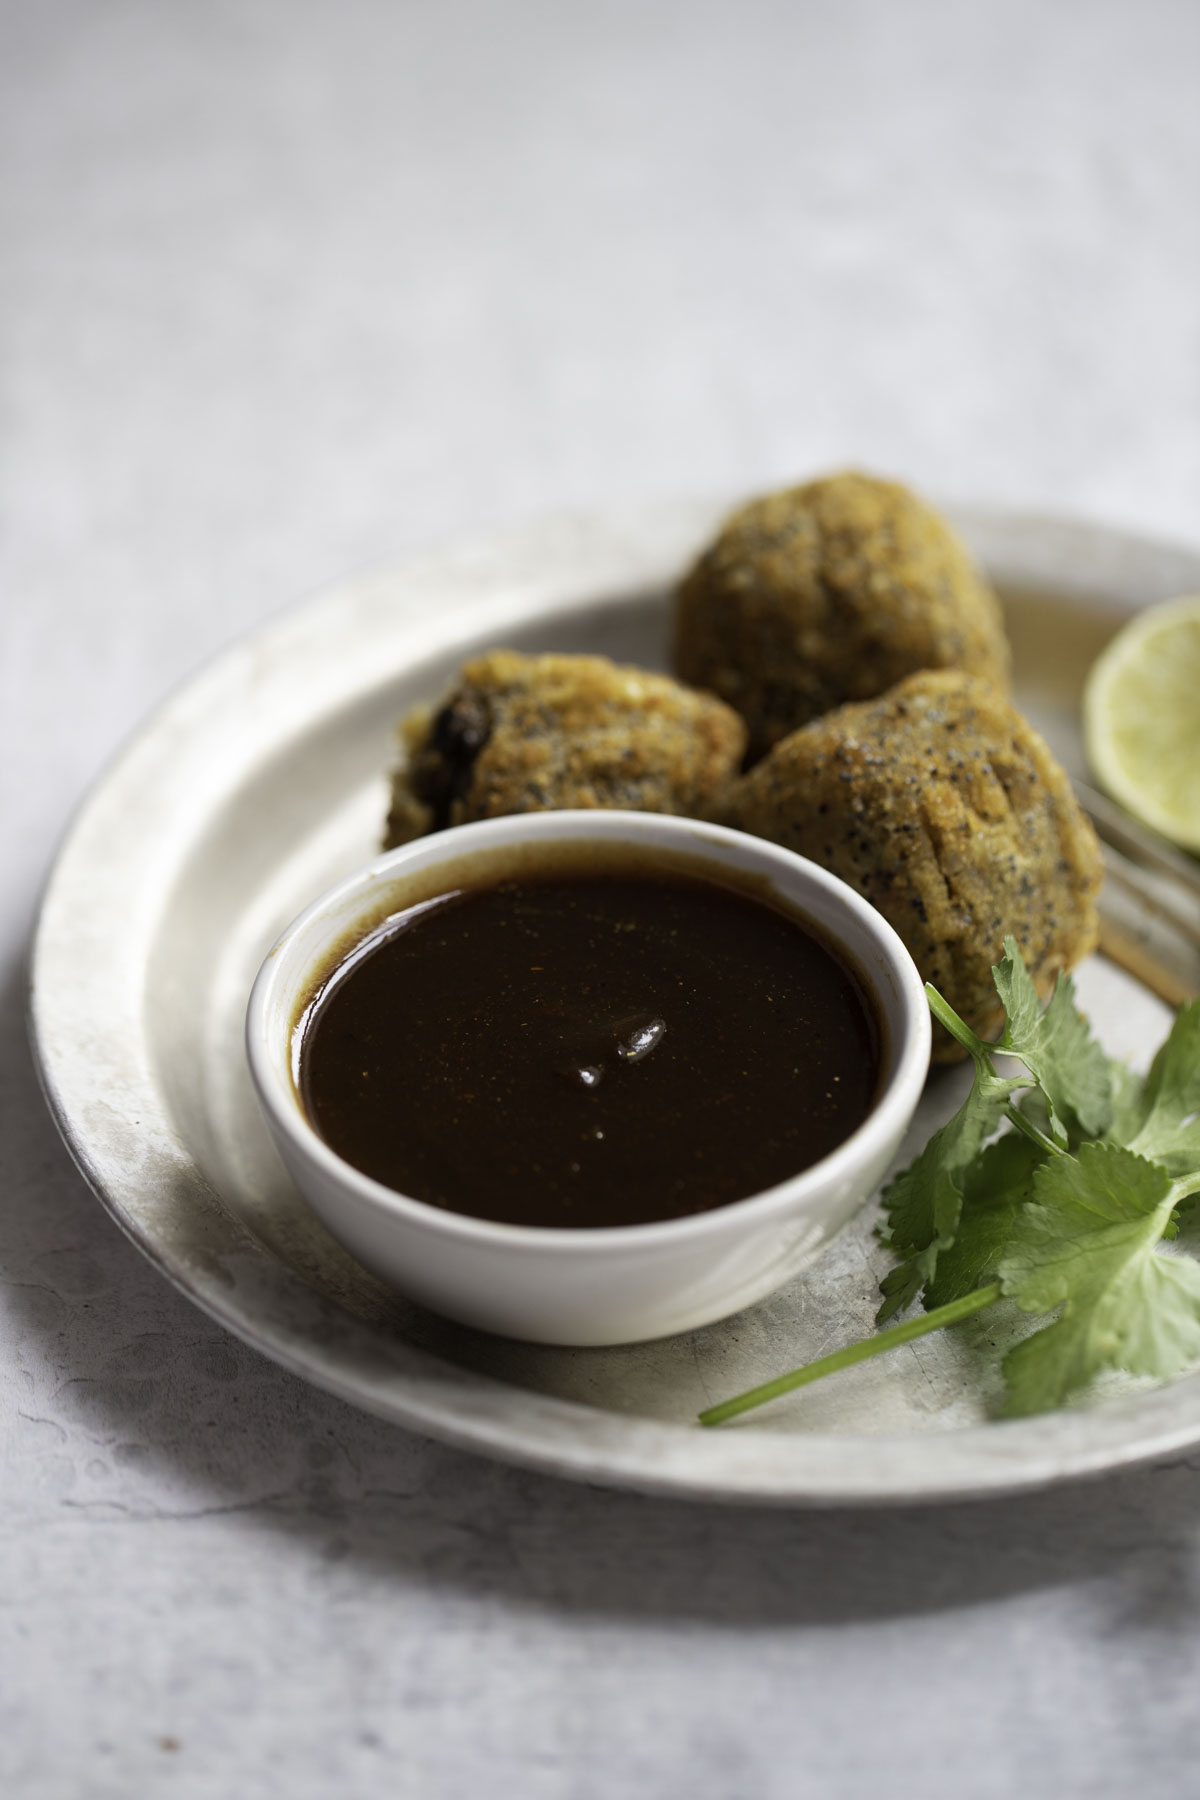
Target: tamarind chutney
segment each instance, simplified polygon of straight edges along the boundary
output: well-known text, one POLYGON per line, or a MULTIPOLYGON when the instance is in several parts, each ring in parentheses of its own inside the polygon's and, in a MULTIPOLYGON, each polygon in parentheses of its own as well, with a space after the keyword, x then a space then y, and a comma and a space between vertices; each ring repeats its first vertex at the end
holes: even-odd
POLYGON ((332 971, 307 1011, 299 1043, 297 1084, 301 1105, 318 1133, 346 1162, 394 1190, 442 1209, 523 1226, 577 1228, 625 1226, 704 1212, 769 1189, 822 1159, 853 1133, 873 1106, 882 1073, 881 1025, 864 982, 814 928, 785 907, 703 876, 621 869, 503 879, 447 893, 387 919, 332 971))

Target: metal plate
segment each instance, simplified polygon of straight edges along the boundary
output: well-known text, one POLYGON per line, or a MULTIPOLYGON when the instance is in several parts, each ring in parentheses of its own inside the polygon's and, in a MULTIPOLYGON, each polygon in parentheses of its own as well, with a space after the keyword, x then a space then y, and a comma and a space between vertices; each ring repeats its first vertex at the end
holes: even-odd
MULTIPOLYGON (((1017 1325, 1002 1321, 928 1339, 716 1432, 694 1425, 697 1409, 868 1331, 882 1262, 866 1213, 803 1279, 735 1319, 682 1338, 610 1351, 562 1351, 505 1342, 448 1325, 384 1290, 328 1237, 286 1180, 255 1108, 242 1051, 243 1009, 256 965, 280 928, 320 889, 374 852, 382 820, 395 717, 436 694, 465 654, 489 646, 595 652, 663 667, 668 586, 725 510, 697 503, 611 520, 565 520, 333 591, 226 653, 150 719, 98 785, 73 826, 43 899, 33 963, 32 1028, 47 1098, 81 1170, 120 1225, 186 1294, 246 1340, 304 1377, 385 1418, 472 1449, 579 1479, 682 1495, 763 1503, 909 1502, 1022 1490, 1175 1452, 1200 1440, 1200 1375, 1159 1387, 1116 1384, 1073 1410, 1024 1422, 994 1423, 996 1348, 1017 1325)), ((1111 631, 1137 605, 1200 586, 1200 556, 1093 527, 980 511, 952 515, 997 580, 1008 604, 1020 699, 1070 765, 1079 763, 1073 716, 1084 669, 1111 631)), ((1144 1059, 1163 1033, 1169 1013, 1142 985, 1099 957, 1080 971, 1080 991, 1110 1048, 1144 1059)), ((957 1102, 958 1075, 933 1080, 905 1156, 957 1102)))

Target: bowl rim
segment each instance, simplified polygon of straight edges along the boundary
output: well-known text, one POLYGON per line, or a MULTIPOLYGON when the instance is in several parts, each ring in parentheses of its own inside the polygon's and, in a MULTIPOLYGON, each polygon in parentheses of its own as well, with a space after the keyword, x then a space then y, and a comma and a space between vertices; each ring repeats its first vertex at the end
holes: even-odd
MULTIPOLYGON (((256 1094, 274 1129, 352 1203, 445 1239, 456 1239, 483 1248, 563 1255, 609 1250, 674 1248, 804 1209, 804 1201, 858 1163, 869 1161, 878 1141, 906 1128, 930 1069, 931 1021, 922 978, 895 928, 859 892, 819 865, 768 839, 686 816, 614 809, 566 809, 506 815, 444 829, 382 853, 318 894, 279 934, 258 969, 246 1010, 245 1047, 256 1094), (379 900, 379 884, 415 863, 414 875, 467 855, 484 854, 543 839, 552 842, 602 840, 633 845, 651 840, 657 848, 726 868, 745 867, 734 859, 749 852, 839 904, 887 960, 894 978, 895 1013, 856 953, 826 921, 811 921, 840 950, 882 1014, 892 1064, 867 1115, 845 1140, 816 1162, 774 1186, 703 1211, 635 1224, 562 1228, 491 1220, 439 1207, 394 1189, 357 1169, 329 1146, 304 1113, 291 1071, 291 1044, 304 977, 290 982, 287 1040, 281 1047, 273 1044, 272 1010, 279 1005, 287 950, 328 919, 325 935, 304 958, 307 975, 356 928, 343 912, 356 893, 379 900)), ((780 890, 779 903, 804 919, 803 902, 780 890)), ((377 912, 363 936, 380 926, 377 912)))

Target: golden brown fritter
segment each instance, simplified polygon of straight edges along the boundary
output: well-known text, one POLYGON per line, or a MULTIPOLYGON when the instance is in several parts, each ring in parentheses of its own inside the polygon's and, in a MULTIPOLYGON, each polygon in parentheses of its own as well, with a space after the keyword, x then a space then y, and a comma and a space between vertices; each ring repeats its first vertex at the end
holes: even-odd
MULTIPOLYGON (((734 787, 724 816, 727 822, 785 845, 836 873, 872 903, 893 924, 921 972, 982 1037, 994 1037, 1004 1018, 990 971, 1002 958, 1004 935, 1013 934, 1039 991, 1047 998, 1058 974, 1077 963, 1098 941, 1096 901, 1103 874, 1098 844, 1062 770, 1039 735, 990 684, 951 671, 912 675, 875 701, 844 706, 788 737, 734 787)), ((935 1060, 953 1060, 961 1053, 939 1027, 935 1034, 935 1060)))
POLYGON ((389 848, 434 829, 503 814, 571 808, 622 808, 678 814, 705 813, 740 767, 746 732, 738 716, 713 696, 693 693, 669 677, 615 664, 603 657, 564 655, 526 656, 498 649, 467 663, 453 692, 438 710, 417 713, 401 727, 408 757, 395 773, 384 847, 389 848))
POLYGON ((759 499, 734 514, 680 585, 674 606, 674 662, 680 678, 724 698, 747 722, 754 759, 798 727, 845 702, 872 698, 920 668, 955 668, 990 679, 1007 692, 1009 660, 1000 607, 995 595, 946 524, 904 487, 857 473, 844 473, 759 499))

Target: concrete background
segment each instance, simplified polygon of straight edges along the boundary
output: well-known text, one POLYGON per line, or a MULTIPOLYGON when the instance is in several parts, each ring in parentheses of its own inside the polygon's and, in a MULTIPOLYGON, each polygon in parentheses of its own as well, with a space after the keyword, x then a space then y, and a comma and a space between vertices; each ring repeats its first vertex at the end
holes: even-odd
POLYGON ((1200 10, 1188 0, 680 4, 376 3, 0 2, 0 602, 5 860, 0 1038, 0 1778, 14 1796, 351 1796, 747 1796, 1191 1794, 1200 1746, 1200 1462, 1018 1502, 917 1513, 766 1514, 643 1501, 501 1469, 386 1428, 278 1372, 191 1308, 122 1240, 68 1163, 38 1097, 23 1040, 23 956, 40 880, 76 800, 146 710, 221 645, 340 575, 541 513, 703 491, 737 494, 855 461, 937 493, 1077 514, 1200 543, 1200 10))

